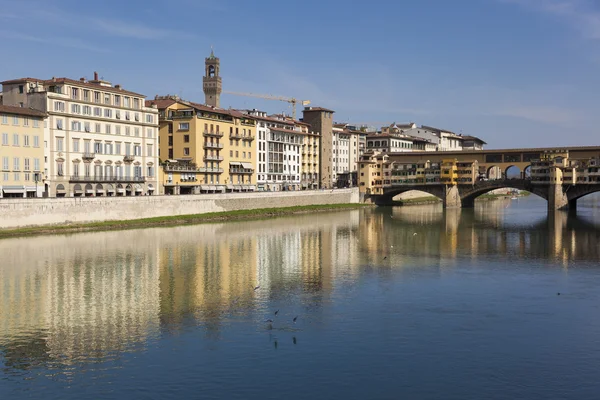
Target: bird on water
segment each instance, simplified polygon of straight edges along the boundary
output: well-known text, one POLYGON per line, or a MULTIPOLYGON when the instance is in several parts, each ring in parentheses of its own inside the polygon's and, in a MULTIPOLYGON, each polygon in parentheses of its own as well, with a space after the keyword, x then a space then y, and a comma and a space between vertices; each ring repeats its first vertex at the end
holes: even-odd
POLYGON ((260 285, 259 285, 255 287, 254 286, 254 291, 258 290, 260 287, 260 285))
POLYGON ((279 312, 279 310, 276 310, 274 313, 275 316, 277 316, 279 312))
POLYGON ((297 316, 293 318, 293 322, 296 323, 298 316, 297 316))

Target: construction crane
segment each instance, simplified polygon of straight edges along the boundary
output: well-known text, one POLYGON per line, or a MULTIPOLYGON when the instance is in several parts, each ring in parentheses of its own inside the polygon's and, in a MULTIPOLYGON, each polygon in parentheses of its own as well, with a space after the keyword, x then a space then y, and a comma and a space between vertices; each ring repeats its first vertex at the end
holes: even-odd
POLYGON ((296 120, 296 104, 299 103, 303 106, 310 104, 310 100, 298 100, 294 98, 291 98, 279 96, 265 95, 261 94, 247 93, 239 92, 223 91, 223 93, 239 96, 242 96, 260 98, 270 100, 274 100, 287 102, 291 104, 292 106, 293 119, 296 120))

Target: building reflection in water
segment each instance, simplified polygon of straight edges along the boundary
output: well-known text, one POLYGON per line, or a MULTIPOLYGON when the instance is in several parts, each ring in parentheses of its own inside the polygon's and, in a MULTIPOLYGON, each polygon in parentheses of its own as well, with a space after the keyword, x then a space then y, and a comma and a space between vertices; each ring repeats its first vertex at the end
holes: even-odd
POLYGON ((599 227, 583 219, 571 217, 564 213, 531 215, 526 209, 520 214, 499 201, 479 206, 474 210, 444 210, 437 206, 367 209, 263 220, 114 232, 106 232, 1 240, 0 252, 6 262, 0 268, 0 360, 12 371, 27 370, 37 365, 60 368, 71 364, 117 357, 124 351, 134 351, 162 333, 176 333, 198 325, 211 338, 218 338, 224 324, 241 315, 263 318, 272 304, 281 301, 299 301, 308 296, 313 304, 332 297, 337 286, 354 283, 359 275, 370 269, 385 271, 440 261, 468 259, 543 259, 568 265, 572 260, 600 260, 599 227))

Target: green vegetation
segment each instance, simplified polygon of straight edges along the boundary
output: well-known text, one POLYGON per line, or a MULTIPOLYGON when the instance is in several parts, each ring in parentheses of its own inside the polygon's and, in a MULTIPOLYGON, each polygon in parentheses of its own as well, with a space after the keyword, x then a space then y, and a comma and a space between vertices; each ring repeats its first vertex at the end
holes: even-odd
POLYGON ((271 208, 244 210, 240 210, 199 214, 158 217, 130 220, 97 222, 50 226, 43 226, 0 230, 0 238, 35 235, 54 234, 61 234, 81 232, 115 230, 136 229, 152 227, 161 227, 191 224, 196 224, 237 220, 257 220, 296 214, 342 210, 347 210, 372 206, 368 204, 326 204, 322 205, 297 206, 281 208, 271 208))
POLYGON ((398 205, 402 206, 413 205, 432 204, 441 202, 442 200, 437 197, 433 196, 423 196, 425 197, 420 197, 416 198, 399 200, 394 201, 394 205, 398 205))

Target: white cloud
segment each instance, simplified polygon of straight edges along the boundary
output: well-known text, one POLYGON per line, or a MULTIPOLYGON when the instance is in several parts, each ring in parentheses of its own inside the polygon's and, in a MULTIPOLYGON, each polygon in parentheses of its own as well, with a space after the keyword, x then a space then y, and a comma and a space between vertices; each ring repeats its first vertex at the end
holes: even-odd
POLYGON ((138 39, 151 40, 161 39, 179 34, 178 32, 169 30, 152 27, 133 21, 127 21, 112 19, 104 19, 97 18, 89 20, 90 25, 94 28, 109 35, 123 37, 138 39))
POLYGON ((554 16, 578 30, 584 38, 596 40, 600 40, 600 11, 591 0, 498 0, 504 3, 516 4, 522 7, 554 16))
POLYGON ((63 47, 73 48, 98 52, 108 52, 108 50, 103 48, 94 46, 80 39, 56 36, 37 36, 19 33, 18 32, 10 31, 0 30, 0 37, 11 39, 40 43, 55 45, 63 47))

